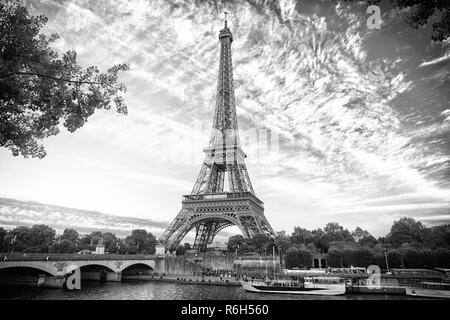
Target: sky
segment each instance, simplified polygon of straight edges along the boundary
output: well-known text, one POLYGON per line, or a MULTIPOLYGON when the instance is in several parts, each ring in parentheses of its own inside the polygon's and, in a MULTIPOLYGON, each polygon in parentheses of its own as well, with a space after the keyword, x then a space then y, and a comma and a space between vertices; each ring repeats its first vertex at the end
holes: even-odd
MULTIPOLYGON (((103 1, 73 0, 26 1, 30 13, 49 16, 44 33, 58 33, 60 38, 52 45, 57 52, 76 50, 81 66, 97 65, 102 71, 118 63, 129 63, 130 71, 121 74, 120 80, 129 88, 124 97, 128 108, 128 116, 120 115, 111 110, 96 112, 81 129, 73 133, 63 132, 42 142, 48 154, 44 159, 13 157, 7 149, 0 149, 0 196, 107 213, 124 217, 144 218, 169 224, 181 208, 181 195, 190 193, 199 172, 209 138, 215 103, 219 57, 218 31, 223 27, 223 11, 229 11, 228 24, 233 34, 232 51, 237 112, 242 146, 247 155, 246 162, 255 193, 265 204, 265 214, 274 230, 292 232, 295 225, 310 229, 322 227, 329 222, 337 222, 350 229, 360 226, 376 236, 386 235, 394 220, 407 215, 429 225, 450 223, 450 41, 435 43, 431 41, 431 27, 411 29, 403 22, 408 13, 383 6, 380 30, 367 28, 367 6, 361 3, 339 4, 334 1, 241 1, 225 2, 207 1, 125 0, 103 1)), ((239 233, 237 228, 224 229, 228 234, 239 233)), ((0 219, 10 211, 6 208, 0 212, 0 219)), ((154 232, 159 235, 165 229, 161 227, 154 232)))

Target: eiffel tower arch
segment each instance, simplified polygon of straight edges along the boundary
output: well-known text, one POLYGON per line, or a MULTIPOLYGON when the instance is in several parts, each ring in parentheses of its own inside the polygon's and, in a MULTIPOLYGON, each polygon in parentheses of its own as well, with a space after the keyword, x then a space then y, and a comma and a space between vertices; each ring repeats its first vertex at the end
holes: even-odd
POLYGON ((175 250, 186 234, 195 228, 196 234, 194 244, 194 249, 204 251, 218 233, 223 229, 230 226, 237 226, 246 239, 256 234, 266 234, 274 237, 274 232, 264 214, 264 203, 255 195, 245 163, 246 154, 242 150, 240 145, 236 112, 234 92, 231 47, 233 37, 225 18, 225 27, 219 32, 220 48, 220 58, 216 102, 212 132, 208 147, 204 149, 205 159, 191 193, 182 197, 182 209, 162 235, 160 241, 165 247, 166 251, 175 250), (228 184, 228 191, 224 189, 228 184))

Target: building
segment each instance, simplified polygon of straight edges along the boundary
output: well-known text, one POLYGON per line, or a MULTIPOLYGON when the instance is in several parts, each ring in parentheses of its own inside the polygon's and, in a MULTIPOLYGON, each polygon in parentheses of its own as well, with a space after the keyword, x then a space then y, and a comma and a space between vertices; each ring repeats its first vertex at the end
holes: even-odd
POLYGON ((96 249, 94 253, 95 254, 105 254, 105 248, 103 244, 98 244, 96 247, 96 249))
POLYGON ((211 250, 218 251, 227 251, 227 245, 225 243, 221 243, 217 241, 216 241, 212 243, 207 245, 207 248, 211 250))

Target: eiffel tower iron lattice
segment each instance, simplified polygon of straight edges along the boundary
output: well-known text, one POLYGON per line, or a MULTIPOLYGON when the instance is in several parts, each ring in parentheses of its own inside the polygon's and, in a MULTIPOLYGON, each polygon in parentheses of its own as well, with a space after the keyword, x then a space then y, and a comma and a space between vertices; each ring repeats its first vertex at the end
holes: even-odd
POLYGON ((175 250, 186 234, 193 228, 197 229, 193 248, 199 251, 204 251, 222 229, 233 225, 238 227, 245 238, 261 233, 274 237, 274 232, 264 215, 264 206, 262 201, 255 195, 244 160, 246 156, 240 145, 236 112, 234 92, 231 47, 233 37, 225 19, 224 29, 220 30, 219 37, 221 47, 216 102, 212 133, 208 147, 204 149, 206 156, 197 179, 191 193, 182 197, 182 209, 160 238, 160 242, 165 245, 166 251, 175 250), (224 191, 225 180, 228 180, 228 191, 224 191))

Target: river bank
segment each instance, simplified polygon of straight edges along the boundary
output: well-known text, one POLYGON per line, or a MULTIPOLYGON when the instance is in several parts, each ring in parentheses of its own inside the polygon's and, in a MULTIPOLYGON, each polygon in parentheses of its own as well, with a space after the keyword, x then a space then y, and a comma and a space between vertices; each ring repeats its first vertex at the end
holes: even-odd
POLYGON ((138 275, 122 275, 122 281, 126 280, 130 280, 159 282, 176 283, 180 284, 199 285, 229 286, 241 286, 240 282, 234 278, 224 278, 207 276, 202 278, 200 276, 184 275, 172 275, 162 276, 138 275))

